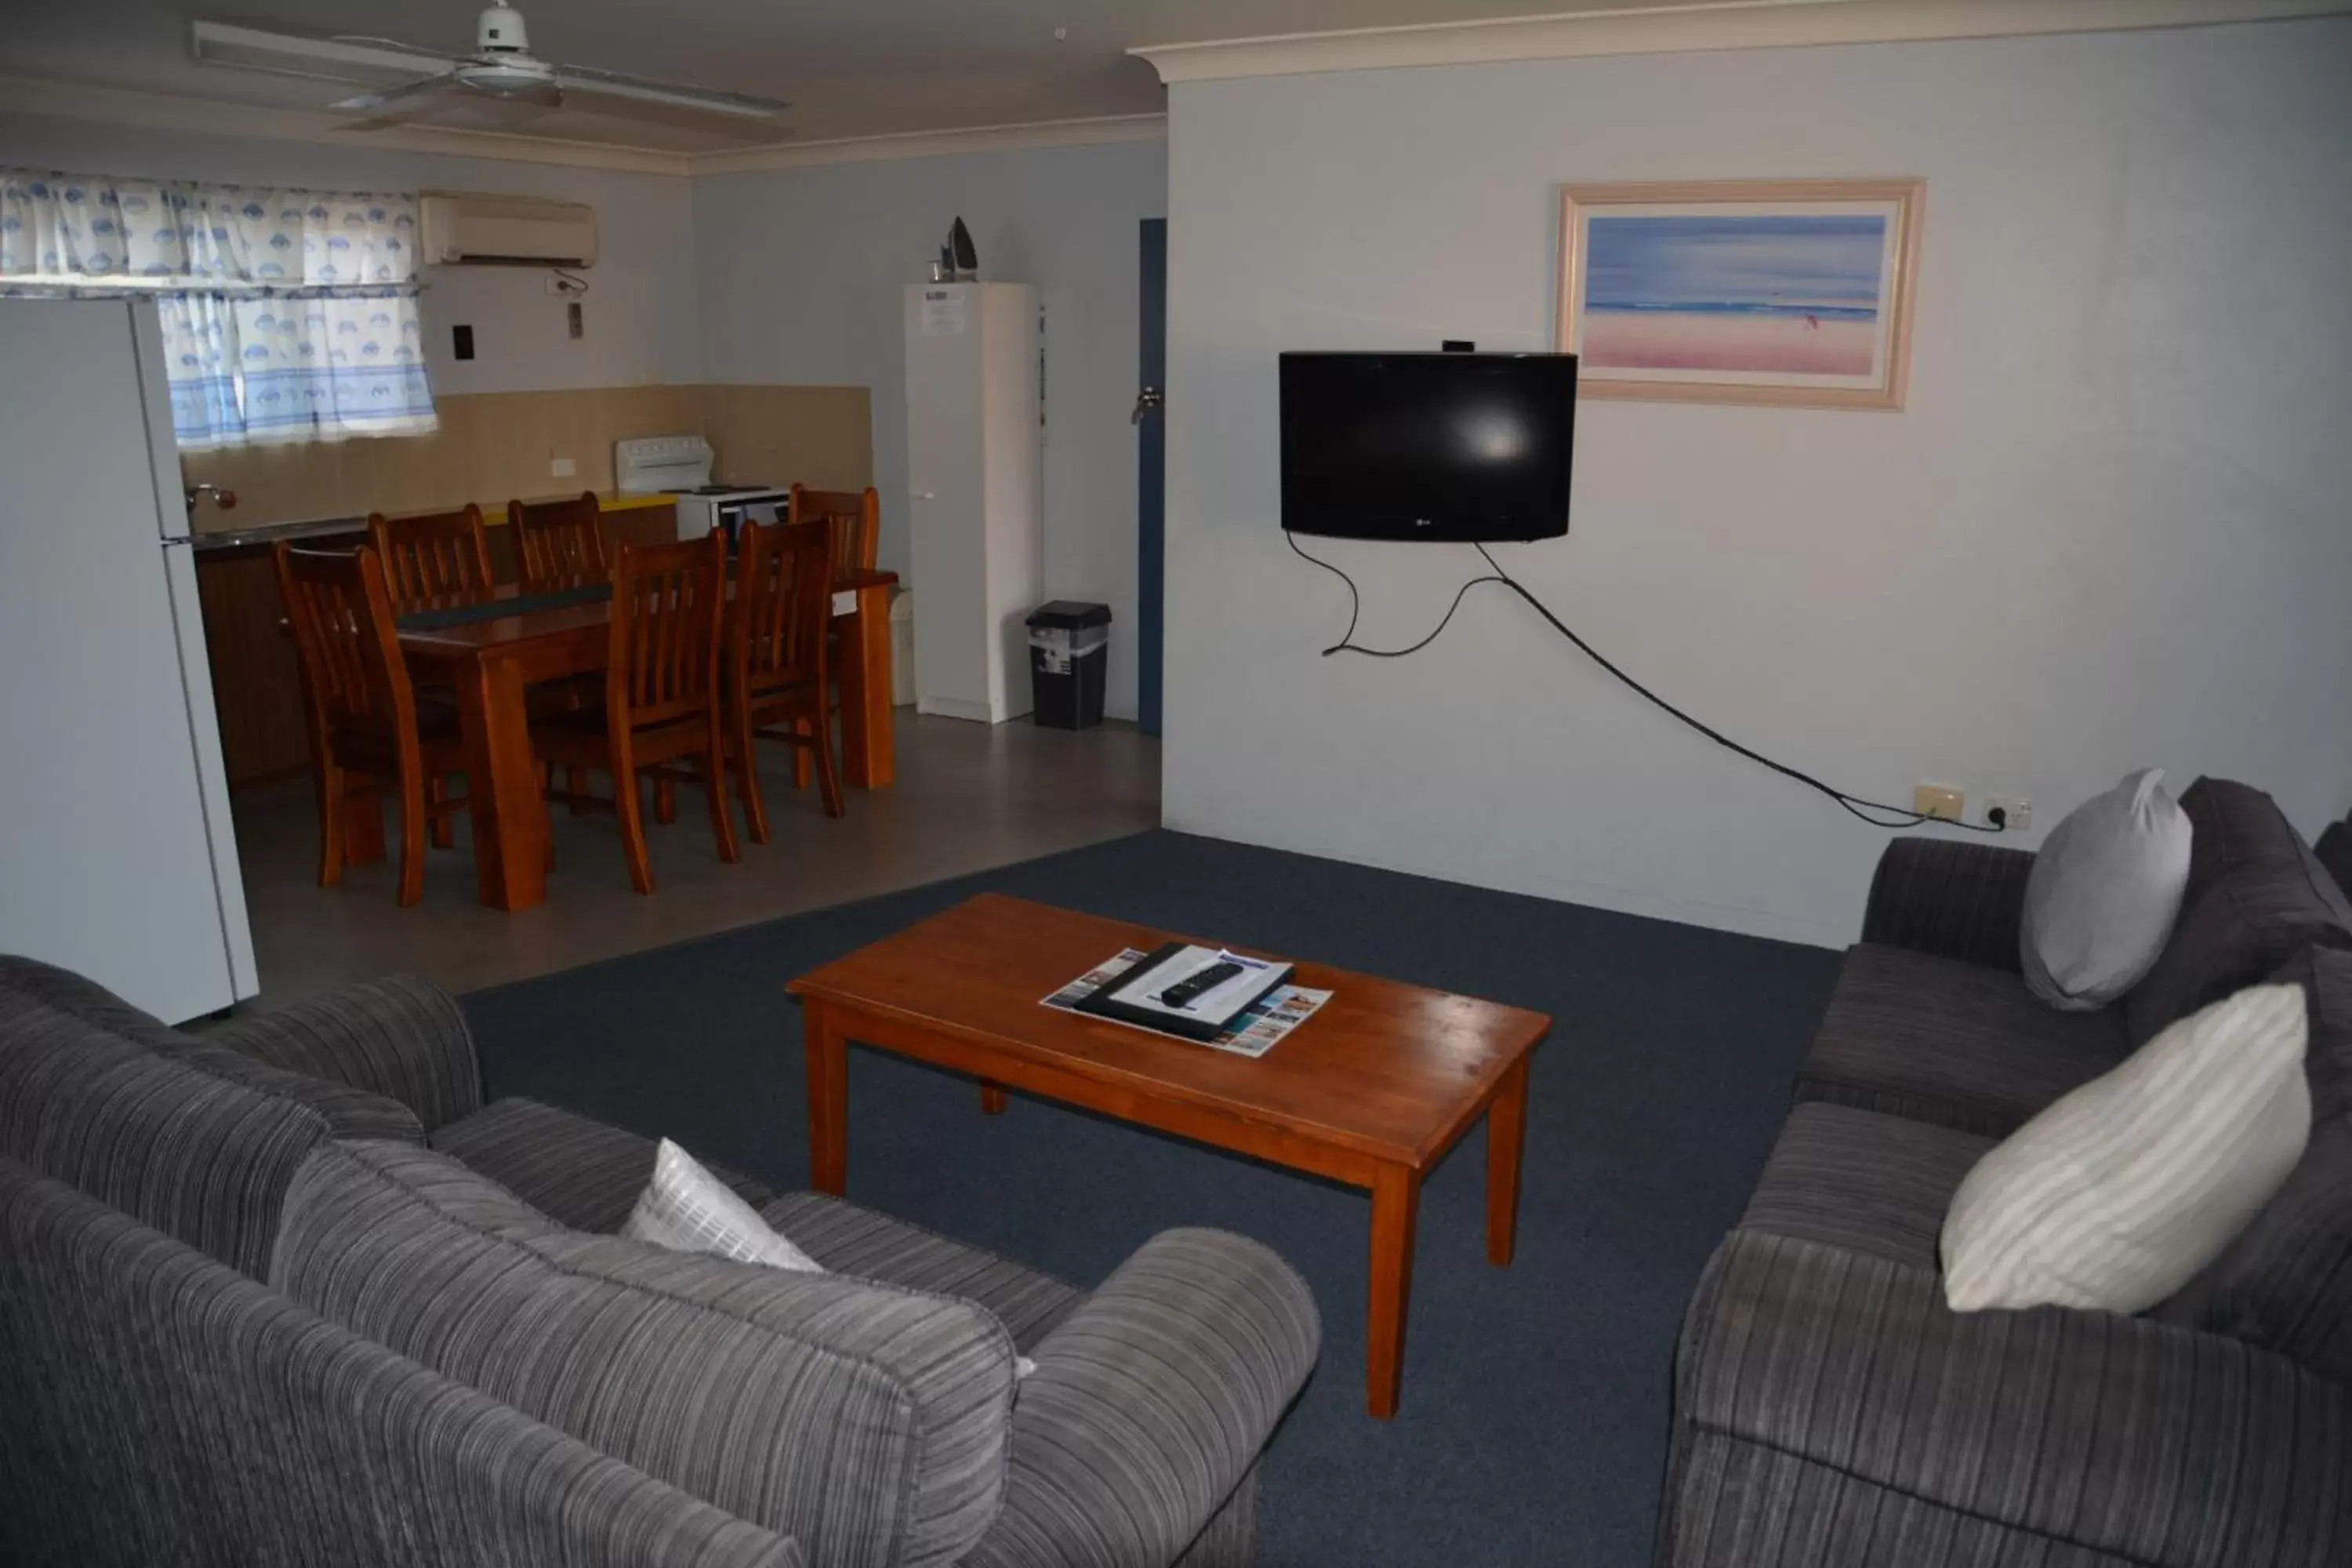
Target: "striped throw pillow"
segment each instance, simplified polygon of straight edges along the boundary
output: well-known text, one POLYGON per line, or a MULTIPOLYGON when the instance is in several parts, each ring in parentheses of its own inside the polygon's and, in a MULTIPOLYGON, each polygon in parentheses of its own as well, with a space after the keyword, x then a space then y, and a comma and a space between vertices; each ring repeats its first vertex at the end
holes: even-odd
POLYGON ((2167 1299, 2216 1258, 2276 1191, 2301 1157, 2310 1134, 2312 1109, 2303 1062, 2308 1032, 2303 987, 2273 984, 2242 990, 2166 1027, 2117 1068, 2065 1095, 1983 1156, 1958 1188, 1940 1236, 1947 1301, 1955 1312, 2053 1305, 2137 1313, 2167 1299))
POLYGON ((822 1271, 822 1266, 767 1225, 749 1204, 670 1140, 659 1142, 654 1173, 620 1232, 624 1237, 647 1242, 674 1250, 701 1252, 799 1271, 822 1271))
MULTIPOLYGON (((750 1205, 674 1142, 666 1139, 659 1142, 654 1173, 619 1235, 677 1251, 707 1252, 737 1260, 798 1271, 824 1272, 823 1266, 770 1226, 750 1205)), ((1016 1378, 1025 1378, 1035 1371, 1035 1363, 1028 1356, 1015 1356, 1016 1378)))

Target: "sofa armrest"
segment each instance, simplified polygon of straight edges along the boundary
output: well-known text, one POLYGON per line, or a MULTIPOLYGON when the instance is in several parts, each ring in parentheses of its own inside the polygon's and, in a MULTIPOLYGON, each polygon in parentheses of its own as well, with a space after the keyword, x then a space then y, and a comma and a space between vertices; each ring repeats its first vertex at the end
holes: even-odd
POLYGON ((1165 1568, 1187 1549, 1246 1475, 1317 1359, 1321 1327, 1307 1284, 1267 1247, 1238 1236, 1202 1228, 1164 1231, 1142 1247, 1033 1351, 1037 1369, 1021 1383, 1013 1414, 1011 1458, 1002 1513, 965 1563, 1002 1568, 1165 1568))
POLYGON ((1742 1521, 1775 1516, 1795 1540, 1817 1531, 1822 1560, 1839 1558, 1840 1531, 1870 1530, 1868 1508, 1840 1508, 1840 1489, 1853 1485, 2141 1564, 2210 1568, 2253 1562, 2319 1568, 2352 1537, 2352 1390, 2236 1340, 2112 1313, 2053 1309, 1954 1314, 1935 1272, 1813 1243, 1741 1229, 1717 1248, 1687 1317, 1676 1367, 1676 1449, 1725 1437, 1774 1458, 1785 1496, 1759 1497, 1708 1463, 1680 1465, 1668 1501, 1671 1538, 1719 1550, 1742 1521))
POLYGON ((339 989, 272 1012, 234 1021, 203 1037, 275 1067, 383 1095, 407 1105, 428 1132, 471 1114, 483 1105, 478 1062, 465 1018, 453 998, 435 985, 412 976, 395 975, 339 989))
POLYGON ((1861 939, 1979 965, 2019 971, 2023 895, 2034 858, 2029 851, 1944 839, 1911 837, 1891 840, 1881 858, 1869 892, 1861 939))

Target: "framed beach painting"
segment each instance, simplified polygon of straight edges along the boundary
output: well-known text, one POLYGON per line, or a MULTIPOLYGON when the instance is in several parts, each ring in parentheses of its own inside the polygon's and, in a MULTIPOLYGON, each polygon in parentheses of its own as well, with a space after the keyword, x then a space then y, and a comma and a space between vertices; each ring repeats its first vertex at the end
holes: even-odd
POLYGON ((1563 190, 1559 346, 1580 354, 1580 396, 1890 409, 1903 406, 1925 182, 1912 179, 1613 184, 1570 185, 1563 190))

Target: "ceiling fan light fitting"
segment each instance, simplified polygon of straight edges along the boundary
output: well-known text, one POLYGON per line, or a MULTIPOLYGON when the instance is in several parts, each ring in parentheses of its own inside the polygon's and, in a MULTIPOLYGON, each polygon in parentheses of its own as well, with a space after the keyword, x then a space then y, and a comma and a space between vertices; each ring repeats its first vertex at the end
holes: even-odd
POLYGON ((478 21, 477 38, 478 49, 484 54, 528 54, 529 43, 526 25, 520 13, 501 0, 480 12, 478 21))

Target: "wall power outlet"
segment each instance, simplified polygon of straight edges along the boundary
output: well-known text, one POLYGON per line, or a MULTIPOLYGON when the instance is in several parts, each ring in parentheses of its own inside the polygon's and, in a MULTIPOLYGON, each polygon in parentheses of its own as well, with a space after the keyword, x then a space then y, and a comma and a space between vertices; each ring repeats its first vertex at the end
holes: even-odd
POLYGON ((1987 797, 1986 807, 1986 822, 2005 831, 2025 831, 2032 826, 2032 805, 2029 797, 2013 795, 1993 795, 1987 797))
POLYGON ((576 472, 575 459, 566 457, 555 457, 551 459, 551 476, 554 478, 570 478, 574 476, 576 472))

